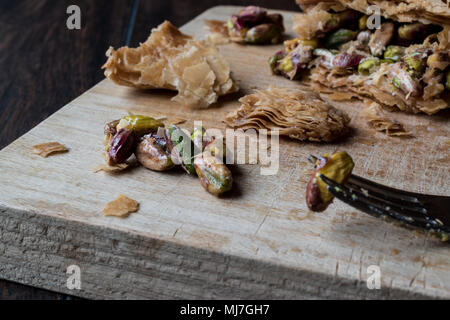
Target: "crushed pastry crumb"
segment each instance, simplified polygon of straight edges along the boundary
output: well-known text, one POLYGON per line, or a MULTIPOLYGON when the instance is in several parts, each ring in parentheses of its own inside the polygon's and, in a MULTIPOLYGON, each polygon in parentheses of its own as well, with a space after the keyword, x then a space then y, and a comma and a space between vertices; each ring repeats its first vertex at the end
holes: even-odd
POLYGON ((45 158, 46 158, 51 155, 53 155, 59 153, 63 153, 68 151, 68 149, 65 145, 61 144, 58 142, 48 142, 50 143, 45 143, 33 146, 33 153, 41 156, 45 158))
POLYGON ((117 173, 125 170, 129 168, 131 164, 127 163, 121 163, 123 164, 119 164, 112 166, 111 166, 107 164, 101 164, 93 168, 92 169, 93 172, 96 173, 103 171, 109 173, 117 173))
POLYGON ((120 195, 117 199, 107 204, 103 211, 103 215, 124 218, 128 217, 132 213, 139 211, 139 204, 136 200, 131 199, 124 195, 120 195))
POLYGON ((408 131, 405 126, 396 120, 388 118, 388 115, 382 110, 381 106, 377 103, 372 103, 361 111, 361 115, 364 116, 368 124, 373 128, 378 131, 383 132, 387 135, 392 137, 393 136, 411 137, 413 135, 408 131))

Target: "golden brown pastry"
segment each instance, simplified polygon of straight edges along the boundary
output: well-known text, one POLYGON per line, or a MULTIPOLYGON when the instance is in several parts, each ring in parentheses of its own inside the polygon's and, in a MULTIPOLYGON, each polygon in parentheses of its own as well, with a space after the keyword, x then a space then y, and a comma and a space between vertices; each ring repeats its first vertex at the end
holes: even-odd
POLYGON ((251 128, 256 129, 268 129, 270 134, 272 130, 279 130, 279 134, 291 137, 298 140, 321 141, 329 142, 340 138, 348 133, 350 119, 347 114, 322 101, 314 93, 308 93, 297 90, 291 90, 273 87, 270 87, 266 90, 258 90, 256 93, 248 95, 240 99, 241 107, 227 115, 225 121, 230 127, 246 130, 251 128))
POLYGON ((448 4, 441 0, 327 0, 323 1, 315 0, 296 0, 303 10, 309 10, 313 6, 319 3, 326 3, 331 6, 338 4, 364 13, 368 7, 372 5, 376 5, 379 6, 382 16, 389 17, 394 20, 401 22, 410 22, 417 21, 425 23, 448 24, 450 23, 450 10, 448 4))
POLYGON ((238 90, 237 86, 231 76, 231 71, 228 63, 225 59, 212 44, 201 40, 195 40, 181 32, 169 22, 166 21, 152 31, 148 39, 137 48, 124 47, 117 50, 110 48, 107 53, 108 60, 103 67, 106 76, 117 84, 145 89, 153 89, 158 88, 162 89, 177 90, 178 94, 173 100, 190 107, 205 108, 217 101, 218 97, 238 90))
POLYGON ((412 136, 411 134, 404 125, 396 120, 391 118, 384 112, 379 104, 373 102, 363 109, 362 108, 361 114, 365 119, 368 125, 377 131, 382 132, 389 136, 409 137, 412 136))
POLYGON ((426 1, 416 0, 398 1, 356 0, 348 1, 342 0, 330 1, 297 0, 304 12, 294 16, 294 28, 299 38, 285 42, 285 49, 276 53, 270 60, 271 70, 292 80, 312 79, 311 85, 316 92, 330 95, 330 99, 337 98, 342 101, 344 96, 350 98, 369 99, 390 110, 399 109, 406 112, 433 114, 450 107, 450 9, 443 1, 426 1), (365 14, 369 5, 378 5, 382 16, 379 28, 372 27, 373 17, 365 14))

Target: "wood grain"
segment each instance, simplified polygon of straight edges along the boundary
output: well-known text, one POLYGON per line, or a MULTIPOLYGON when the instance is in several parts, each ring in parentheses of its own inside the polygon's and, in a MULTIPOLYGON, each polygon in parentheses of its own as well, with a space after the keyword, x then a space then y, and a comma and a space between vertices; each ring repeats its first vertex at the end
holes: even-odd
MULTIPOLYGON (((83 282, 82 290, 71 294, 91 298, 383 298, 450 297, 449 255, 448 246, 425 235, 374 219, 337 202, 324 214, 311 214, 306 208, 304 190, 310 168, 305 156, 341 149, 349 150, 357 165, 356 173, 386 184, 414 191, 449 195, 448 143, 449 129, 448 113, 432 117, 398 114, 398 119, 409 124, 417 138, 405 140, 389 138, 364 127, 357 105, 342 106, 352 117, 354 136, 336 145, 312 144, 281 140, 280 171, 275 177, 260 176, 258 166, 238 166, 235 173, 237 190, 227 198, 217 199, 204 192, 197 179, 176 172, 165 174, 151 172, 142 168, 116 176, 90 173, 90 169, 102 161, 102 128, 106 121, 118 118, 130 110, 203 121, 205 126, 223 128, 222 117, 239 104, 234 98, 222 99, 218 105, 208 110, 187 110, 169 101, 172 94, 158 91, 146 92, 116 86, 108 81, 103 81, 0 152, 0 175, 3 182, 0 186, 0 277, 49 289, 67 293, 65 267, 76 263, 82 268, 83 282), (102 207, 123 192, 142 203, 140 211, 125 220, 106 218, 101 215, 102 207), (71 148, 68 154, 41 160, 29 152, 32 145, 55 138, 71 148), (368 290, 365 283, 369 265, 378 265, 381 269, 382 290, 368 290)), ((259 47, 230 44, 219 48, 230 62, 236 78, 241 81, 243 95, 255 87, 264 88, 271 83, 295 89, 299 84, 270 75, 266 59, 277 50, 277 46, 259 47)), ((203 19, 224 19, 239 8, 218 6, 183 27, 184 32, 203 36, 203 19)))

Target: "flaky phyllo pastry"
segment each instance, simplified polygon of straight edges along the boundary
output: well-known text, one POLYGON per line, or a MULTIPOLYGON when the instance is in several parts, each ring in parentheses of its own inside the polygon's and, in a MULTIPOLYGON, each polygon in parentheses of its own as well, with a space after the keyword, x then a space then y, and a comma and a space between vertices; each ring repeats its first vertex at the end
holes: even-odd
POLYGON ((368 125, 378 131, 384 133, 389 136, 409 137, 412 136, 411 134, 403 124, 392 118, 382 110, 382 107, 378 103, 374 102, 370 103, 366 101, 366 107, 362 109, 360 113, 365 119, 368 125))
POLYGON ((258 90, 256 93, 248 95, 240 99, 241 107, 227 115, 225 122, 231 127, 245 130, 250 129, 268 129, 270 134, 277 130, 280 135, 284 135, 298 140, 321 141, 329 142, 338 139, 347 134, 349 130, 348 125, 350 120, 347 114, 320 100, 314 93, 273 87, 270 87, 266 90, 258 90))
POLYGON ((314 90, 321 94, 331 94, 331 99, 344 100, 350 98, 368 99, 392 110, 399 109, 406 112, 433 114, 450 107, 450 9, 444 1, 436 0, 432 1, 414 0, 392 1, 368 0, 339 0, 333 1, 297 0, 304 12, 294 16, 294 29, 299 38, 285 42, 285 49, 275 54, 270 61, 273 72, 292 79, 310 79, 314 90), (375 25, 376 21, 371 10, 370 15, 365 12, 371 4, 380 7, 381 19, 378 29, 375 25))
POLYGON ((123 47, 117 50, 110 48, 107 53, 108 60, 103 67, 105 71, 105 76, 117 84, 144 89, 166 89, 179 91, 177 96, 173 100, 190 107, 205 108, 217 101, 218 97, 238 90, 237 86, 231 76, 231 71, 228 63, 212 43, 200 40, 195 40, 189 36, 182 33, 174 26, 170 22, 166 21, 157 28, 153 29, 148 39, 137 48, 123 47))

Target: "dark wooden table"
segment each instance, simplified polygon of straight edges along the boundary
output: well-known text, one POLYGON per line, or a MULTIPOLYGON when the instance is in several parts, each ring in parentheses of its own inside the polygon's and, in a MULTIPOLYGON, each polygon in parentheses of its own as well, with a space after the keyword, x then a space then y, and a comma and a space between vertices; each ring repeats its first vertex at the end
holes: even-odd
MULTIPOLYGON (((218 5, 245 5, 256 4, 273 9, 298 10, 294 0, 266 0, 252 1, 239 0, 229 1, 207 0, 41 0, 0 0, 0 28, 3 38, 0 44, 0 150, 38 124, 50 115, 104 78, 100 67, 105 61, 105 52, 109 46, 119 47, 127 43, 134 47, 146 39, 151 29, 167 19, 176 25, 181 26, 210 7, 218 5), (68 30, 66 23, 68 16, 66 9, 73 3, 81 8, 81 30, 68 30)), ((64 295, 0 280, 0 299, 69 299, 73 298, 64 295)))

